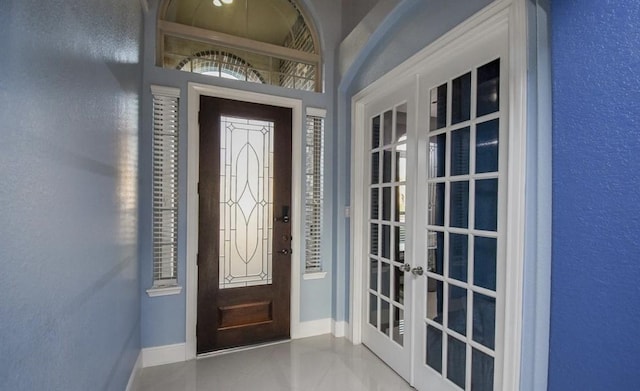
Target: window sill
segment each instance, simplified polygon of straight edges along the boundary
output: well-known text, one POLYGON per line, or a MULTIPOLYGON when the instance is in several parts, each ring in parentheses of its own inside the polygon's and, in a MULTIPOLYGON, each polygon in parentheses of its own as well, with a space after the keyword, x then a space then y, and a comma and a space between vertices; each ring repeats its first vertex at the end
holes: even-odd
POLYGON ((155 297, 172 295, 176 295, 180 294, 182 290, 182 286, 169 286, 167 287, 160 287, 147 289, 146 291, 149 297, 155 297))
POLYGON ((323 279, 326 277, 327 273, 328 272, 314 272, 310 273, 304 273, 303 275, 303 279, 306 280, 314 280, 323 279))

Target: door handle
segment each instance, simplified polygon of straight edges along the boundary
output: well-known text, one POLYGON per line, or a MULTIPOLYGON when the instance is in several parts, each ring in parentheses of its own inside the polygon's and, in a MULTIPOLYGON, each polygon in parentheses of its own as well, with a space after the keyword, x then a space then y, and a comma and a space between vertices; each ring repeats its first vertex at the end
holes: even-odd
POLYGON ((416 276, 420 276, 423 275, 424 271, 422 267, 416 267, 411 270, 412 274, 416 276))
POLYGON ((285 249, 287 248, 283 249, 277 252, 284 255, 288 255, 292 254, 292 249, 285 249))
POLYGON ((410 264, 407 263, 399 267, 400 269, 401 270, 405 272, 409 272, 411 271, 411 267, 410 264))

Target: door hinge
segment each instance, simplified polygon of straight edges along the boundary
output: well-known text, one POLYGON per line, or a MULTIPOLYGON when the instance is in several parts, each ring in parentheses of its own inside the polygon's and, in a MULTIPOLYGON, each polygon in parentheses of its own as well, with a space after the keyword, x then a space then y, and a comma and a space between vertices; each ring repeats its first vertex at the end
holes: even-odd
POLYGON ((198 181, 197 186, 197 193, 200 194, 200 184, 198 181))
POLYGON ((200 262, 198 261, 200 260, 199 253, 197 253, 196 259, 196 263, 198 267, 199 265, 200 262))

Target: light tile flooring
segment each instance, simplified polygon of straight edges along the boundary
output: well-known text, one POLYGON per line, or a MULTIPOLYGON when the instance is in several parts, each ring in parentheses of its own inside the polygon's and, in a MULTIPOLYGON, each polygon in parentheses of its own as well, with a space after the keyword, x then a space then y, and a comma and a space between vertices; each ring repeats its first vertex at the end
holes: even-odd
POLYGON ((146 368, 142 371, 139 391, 283 391, 287 390, 322 391, 392 391, 413 390, 407 383, 364 346, 354 346, 344 338, 335 338, 328 335, 299 340, 182 363, 146 368))

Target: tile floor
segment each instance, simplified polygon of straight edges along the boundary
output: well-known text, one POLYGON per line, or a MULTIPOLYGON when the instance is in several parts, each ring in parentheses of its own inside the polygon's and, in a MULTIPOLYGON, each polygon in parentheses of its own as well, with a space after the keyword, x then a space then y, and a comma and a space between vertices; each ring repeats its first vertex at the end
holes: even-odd
POLYGON ((364 346, 354 346, 344 338, 336 338, 328 335, 299 340, 197 360, 148 368, 143 369, 139 384, 139 391, 283 391, 287 390, 304 391, 391 391, 413 390, 407 383, 364 346))

